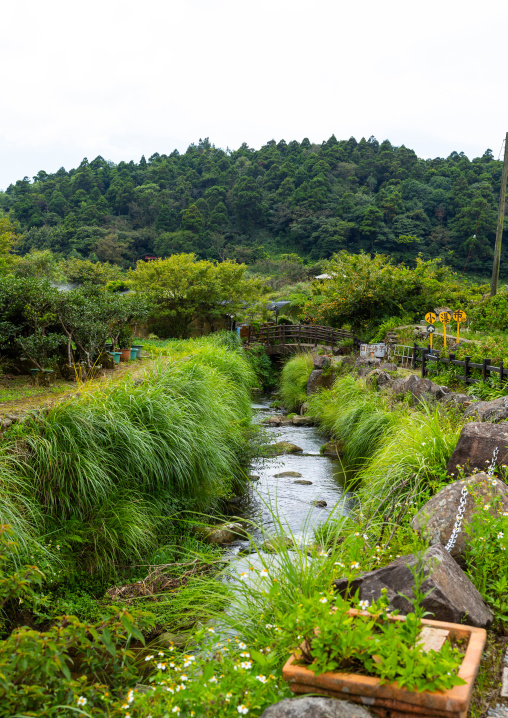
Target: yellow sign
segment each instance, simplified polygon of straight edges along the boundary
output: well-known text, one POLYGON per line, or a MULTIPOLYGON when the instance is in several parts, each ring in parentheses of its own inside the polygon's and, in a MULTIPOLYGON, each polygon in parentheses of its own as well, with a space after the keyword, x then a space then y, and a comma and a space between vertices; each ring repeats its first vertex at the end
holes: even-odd
POLYGON ((444 311, 439 314, 439 320, 445 325, 451 322, 451 316, 449 312, 445 311, 444 311))
POLYGON ((425 316, 425 321, 430 324, 434 324, 436 322, 437 318, 436 314, 433 312, 427 312, 425 316))
POLYGON ((453 318, 457 323, 457 343, 459 343, 460 322, 461 323, 466 321, 467 317, 466 313, 462 310, 455 310, 453 313, 453 318))

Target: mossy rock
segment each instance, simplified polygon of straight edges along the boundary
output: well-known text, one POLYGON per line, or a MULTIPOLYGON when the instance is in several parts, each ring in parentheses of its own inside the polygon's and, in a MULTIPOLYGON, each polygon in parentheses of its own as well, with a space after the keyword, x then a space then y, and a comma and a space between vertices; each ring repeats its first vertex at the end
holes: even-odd
POLYGON ((331 440, 325 444, 320 448, 320 455, 336 458, 340 457, 343 452, 343 444, 339 441, 335 441, 331 440))
POLYGON ((298 453, 303 451, 303 449, 295 444, 287 441, 282 441, 266 446, 265 449, 267 455, 272 456, 277 456, 287 454, 293 454, 298 453))
POLYGON ((267 540, 263 543, 261 547, 265 552, 274 553, 278 552, 284 549, 291 549, 294 545, 293 541, 290 537, 284 536, 276 536, 267 540))

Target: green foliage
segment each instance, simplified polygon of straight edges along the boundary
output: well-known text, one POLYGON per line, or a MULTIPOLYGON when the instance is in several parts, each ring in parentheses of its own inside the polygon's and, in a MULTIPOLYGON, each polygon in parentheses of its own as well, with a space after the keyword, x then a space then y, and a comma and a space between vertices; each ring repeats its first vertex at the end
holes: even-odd
POLYGON ((159 324, 163 319, 167 324, 166 330, 169 336, 185 338, 188 334, 191 323, 197 320, 208 321, 212 327, 226 315, 236 316, 246 303, 257 295, 257 282, 243 278, 246 267, 230 261, 219 263, 202 260, 197 262, 195 254, 177 254, 167 259, 148 262, 138 262, 135 270, 131 271, 129 276, 133 286, 149 296, 155 308, 153 315, 159 324))
POLYGON ((13 530, 3 524, 0 528, 0 607, 3 613, 0 630, 5 637, 0 642, 0 716, 39 715, 42 710, 48 716, 71 715, 73 704, 88 705, 96 716, 102 715, 107 704, 113 703, 116 693, 135 680, 137 672, 134 652, 128 648, 133 638, 144 643, 143 631, 153 626, 153 615, 142 611, 130 612, 123 608, 110 608, 109 613, 94 624, 86 624, 71 616, 62 616, 46 631, 41 632, 24 626, 8 632, 21 605, 39 615, 45 599, 39 592, 45 575, 34 565, 19 566, 18 545, 12 540, 13 530))
POLYGON ((249 348, 249 349, 246 353, 246 357, 251 365, 255 373, 258 380, 258 385, 265 390, 268 390, 272 388, 276 385, 276 372, 270 358, 266 353, 263 345, 256 345, 249 348))
MULTIPOLYGON (((417 642, 422 625, 419 613, 408 613, 404 621, 389 621, 387 613, 388 601, 385 588, 383 596, 376 602, 360 601, 358 607, 362 610, 356 615, 350 615, 350 604, 332 592, 318 592, 307 598, 302 598, 298 606, 290 614, 279 616, 279 625, 291 635, 294 651, 304 642, 302 651, 297 654, 303 659, 309 669, 318 675, 328 672, 352 672, 380 677, 382 683, 396 681, 399 687, 419 691, 445 690, 465 683, 457 674, 462 657, 459 651, 448 643, 438 652, 432 650, 425 652, 417 642)), ((416 591, 419 599, 422 593, 416 591)))
POLYGON ((412 408, 404 404, 393 407, 385 397, 366 387, 365 383, 348 376, 336 381, 334 387, 311 398, 309 412, 323 428, 342 444, 345 464, 362 467, 356 476, 359 483, 359 495, 365 508, 369 510, 391 498, 392 503, 427 488, 440 475, 446 465, 458 439, 462 425, 452 414, 429 408, 424 405, 412 408))
POLYGON ((250 419, 250 389, 254 380, 251 368, 240 353, 220 345, 221 337, 206 341, 176 344, 171 353, 173 357, 162 358, 147 371, 142 382, 115 383, 82 397, 81 401, 63 401, 41 417, 14 427, 10 433, 21 441, 24 450, 21 456, 14 441, 5 447, 6 487, 13 487, 0 500, 1 514, 14 513, 23 526, 23 502, 39 507, 32 519, 39 533, 49 533, 63 548, 62 553, 67 565, 86 564, 92 571, 111 572, 119 560, 129 561, 142 556, 155 545, 155 537, 183 501, 188 511, 208 507, 244 482, 245 433, 250 419), (15 488, 23 489, 16 501, 15 488))
POLYGON ((398 414, 388 407, 383 397, 369 389, 364 383, 358 382, 353 376, 349 375, 335 382, 333 390, 318 393, 309 399, 309 415, 315 418, 323 428, 344 446, 343 459, 347 468, 361 468, 376 452, 382 443, 386 442, 397 424, 398 414))
POLYGON ((282 678, 276 654, 266 654, 251 648, 237 638, 220 641, 213 640, 214 628, 198 632, 195 637, 200 643, 202 650, 199 655, 175 655, 171 651, 165 656, 147 654, 146 659, 151 670, 149 679, 153 689, 143 694, 133 693, 131 701, 126 701, 132 716, 141 718, 149 713, 154 718, 162 718, 173 714, 206 718, 231 718, 244 714, 258 716, 269 706, 292 694, 282 678))
POLYGON ((363 253, 352 255, 343 251, 333 257, 326 266, 326 271, 331 277, 315 284, 314 294, 305 307, 307 314, 318 322, 337 327, 350 326, 356 331, 362 332, 366 337, 374 336, 380 324, 397 316, 418 320, 440 303, 452 303, 455 309, 466 305, 471 299, 471 290, 436 260, 425 261, 418 256, 415 269, 411 269, 403 264, 395 265, 388 257, 377 254, 373 257, 363 253))
MULTIPOLYGON (((508 512, 503 511, 500 497, 494 498, 490 504, 484 504, 480 497, 475 497, 473 492, 477 510, 472 513, 471 520, 465 527, 467 535, 466 550, 467 572, 471 580, 480 592, 483 598, 493 611, 498 629, 506 634, 508 630, 508 512)), ((488 481, 495 485, 498 480, 491 477, 488 481)))
POLYGON ((15 226, 5 217, 0 216, 0 275, 4 274, 12 267, 15 261, 13 251, 21 239, 21 236, 17 234, 15 226))
POLYGON ((286 362, 281 372, 280 395, 283 402, 287 410, 292 411, 299 411, 300 407, 307 399, 306 389, 308 380, 313 367, 313 361, 310 354, 297 354, 286 362))
POLYGON ((105 285, 116 280, 121 280, 121 271, 117 266, 107 263, 95 262, 88 260, 84 260, 76 257, 72 257, 60 263, 61 270, 68 282, 80 285, 83 284, 105 285))
POLYGON ((184 153, 156 154, 144 161, 114 164, 99 156, 67 172, 41 173, 32 182, 26 179, 15 182, 1 196, 3 209, 22 227, 17 250, 24 255, 32 249, 49 250, 78 260, 98 258, 121 266, 132 265, 143 255, 166 257, 176 253, 193 252, 201 259, 232 259, 253 264, 265 256, 296 255, 318 262, 344 249, 352 253, 377 251, 392 256, 395 261, 413 265, 420 252, 424 261, 438 256, 461 273, 471 250, 466 270, 477 275, 490 275, 502 165, 489 152, 472 160, 454 151, 448 158, 420 159, 411 149, 370 138, 338 140, 333 136, 321 143, 269 141, 257 151, 244 145, 233 151, 218 149, 206 139, 190 145, 184 153))
POLYGON ((468 316, 470 329, 492 332, 493 330, 508 331, 508 293, 503 291, 497 294, 493 297, 489 297, 475 304, 468 316))
POLYGON ((413 322, 413 318, 410 316, 403 317, 395 316, 387 319, 379 324, 370 339, 374 343, 384 341, 387 334, 400 326, 404 326, 413 322))

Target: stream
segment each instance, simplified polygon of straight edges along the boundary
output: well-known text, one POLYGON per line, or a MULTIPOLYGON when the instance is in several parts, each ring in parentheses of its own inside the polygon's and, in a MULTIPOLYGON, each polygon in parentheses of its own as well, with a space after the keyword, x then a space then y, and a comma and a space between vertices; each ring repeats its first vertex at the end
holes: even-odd
MULTIPOLYGON (((267 443, 288 441, 302 448, 302 453, 253 460, 250 473, 260 479, 251 482, 249 489, 237 502, 235 509, 237 515, 254 523, 258 528, 252 532, 258 545, 268 535, 281 531, 273 522, 275 513, 286 535, 292 535, 297 541, 310 536, 312 527, 324 522, 332 512, 337 517, 347 512, 353 501, 353 496, 344 490, 345 477, 339 460, 320 455, 320 448, 329 438, 317 428, 291 425, 275 427, 263 426, 267 443), (289 471, 301 474, 301 476, 275 476, 289 471), (313 501, 326 501, 326 507, 313 506, 313 501), (302 480, 313 482, 307 485, 295 483, 302 480)), ((270 408, 271 396, 258 397, 252 406, 254 411, 254 421, 259 424, 269 416, 282 415, 281 411, 270 408)), ((247 549, 249 542, 237 541, 231 547, 235 553, 247 549)))

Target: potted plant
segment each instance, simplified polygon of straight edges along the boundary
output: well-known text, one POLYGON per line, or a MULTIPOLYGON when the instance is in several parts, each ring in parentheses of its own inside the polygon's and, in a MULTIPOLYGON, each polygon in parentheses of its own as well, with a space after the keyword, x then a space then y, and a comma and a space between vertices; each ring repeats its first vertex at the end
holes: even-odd
POLYGON ((118 336, 117 340, 119 349, 121 353, 120 361, 128 361, 132 358, 131 355, 131 347, 133 335, 133 330, 128 324, 124 324, 120 330, 118 336))
POLYGON ((466 718, 474 681, 486 639, 486 631, 479 628, 424 619, 420 607, 415 605, 415 612, 401 617, 387 612, 388 600, 385 595, 370 607, 367 601, 359 601, 359 609, 353 609, 342 597, 329 593, 303 599, 293 613, 281 619, 293 635, 296 647, 283 669, 283 676, 294 693, 320 693, 367 705, 382 712, 387 711, 393 716, 412 715, 466 718))

